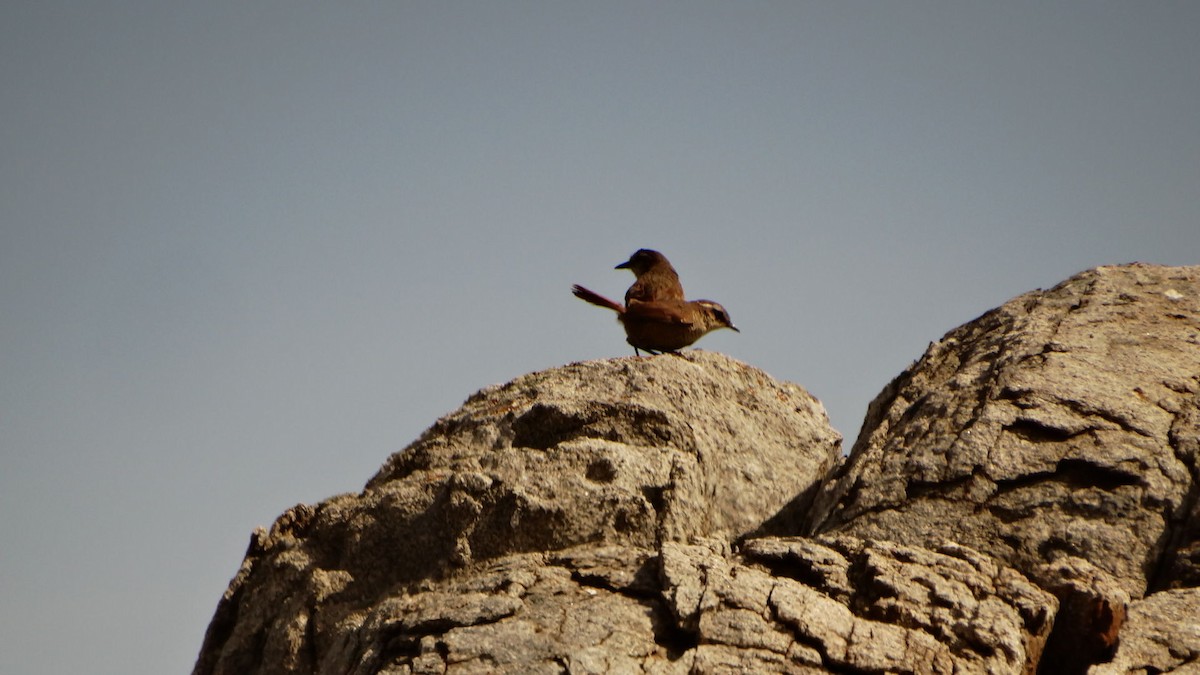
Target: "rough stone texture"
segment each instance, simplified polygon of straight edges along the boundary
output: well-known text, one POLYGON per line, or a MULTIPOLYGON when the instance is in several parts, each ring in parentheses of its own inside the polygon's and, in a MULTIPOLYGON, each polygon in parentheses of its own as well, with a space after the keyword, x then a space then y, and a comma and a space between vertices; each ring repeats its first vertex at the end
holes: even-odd
MULTIPOLYGON (((546 554, 586 544, 623 545, 635 551, 696 535, 730 540, 760 528, 770 517, 774 528, 794 526, 795 514, 807 509, 814 485, 835 463, 840 443, 819 402, 796 385, 776 381, 760 371, 718 354, 692 353, 585 363, 532 374, 478 393, 389 460, 361 494, 336 496, 314 507, 299 505, 280 518, 269 533, 258 532, 210 627, 195 673, 343 672, 333 665, 360 661, 373 638, 354 628, 363 621, 384 621, 380 602, 415 602, 406 595, 446 577, 512 554, 546 554)), ((456 616, 514 611, 510 602, 499 606, 464 606, 456 616)), ((428 625, 450 626, 463 619, 434 616, 432 600, 412 611, 429 614, 428 625)))
POLYGON ((1170 673, 1200 673, 1200 588, 1190 588, 1160 592, 1132 604, 1120 638, 1120 644, 1113 661, 1093 667, 1089 672, 1095 675, 1170 673))
POLYGON ((1081 673, 1091 664, 1106 662, 1112 658, 1126 617, 1130 596, 1112 577, 1087 561, 1071 556, 1036 568, 1032 578, 1040 587, 1055 595, 1059 602, 1054 628, 1049 638, 1044 657, 1039 665, 1041 672, 1062 674, 1081 673))
POLYGON ((575 364, 481 391, 386 463, 362 492, 288 510, 268 532, 258 531, 209 628, 194 674, 347 673, 1083 673, 1200 672, 1200 338, 1200 269, 1133 265, 1089 270, 1047 291, 1026 294, 949 333, 875 399, 851 455, 835 467, 838 441, 819 403, 801 389, 725 357, 704 352, 575 364))
POLYGON ((559 554, 520 554, 503 557, 438 584, 436 589, 419 589, 395 594, 375 604, 361 616, 353 616, 331 650, 318 665, 318 671, 362 675, 380 673, 525 673, 684 672, 673 667, 669 648, 655 642, 656 635, 666 629, 666 614, 656 614, 639 599, 656 586, 648 552, 631 546, 575 548, 559 554))
POLYGON ((773 672, 776 661, 792 669, 818 668, 818 672, 1032 673, 1053 623, 1056 601, 1020 574, 975 551, 947 542, 936 551, 888 542, 866 542, 851 537, 813 538, 765 538, 748 541, 739 556, 731 560, 703 547, 665 544, 662 553, 666 595, 682 627, 696 634, 700 645, 695 658, 730 660, 738 655, 767 653, 775 656, 749 672, 773 672))
POLYGON ((1042 564, 1070 556, 1088 560, 1114 577, 1133 597, 1178 581, 1196 582, 1197 532, 1185 519, 1195 515, 1199 458, 1197 451, 1200 387, 1200 269, 1138 265, 1098 268, 1076 276, 1050 290, 1027 293, 947 334, 885 389, 871 405, 864 428, 846 464, 820 497, 811 530, 918 543, 947 538, 990 554, 1029 574, 1042 564))
MULTIPOLYGON (((339 609, 336 593, 314 593, 318 577, 280 609, 280 620, 248 640, 229 640, 206 672, 267 673, 309 672, 359 675, 425 673, 812 673, 833 672, 1032 673, 1052 625, 1056 600, 1020 575, 981 554, 950 543, 937 552, 885 542, 871 543, 848 537, 810 539, 770 537, 750 540, 739 555, 724 541, 708 539, 689 544, 666 541, 652 550, 626 545, 587 545, 550 553, 511 554, 469 567, 445 578, 383 590, 371 603, 339 609)), ((276 578, 299 581, 295 574, 276 578)))
POLYGON ((719 354, 693 351, 660 359, 629 358, 583 363, 527 375, 474 394, 459 410, 443 418, 405 450, 393 455, 367 486, 368 493, 402 489, 415 482, 428 485, 457 475, 452 510, 466 512, 454 543, 460 558, 532 550, 551 550, 598 539, 647 545, 661 538, 684 539, 693 535, 737 536, 759 527, 765 516, 776 513, 792 500, 794 509, 806 510, 810 499, 806 492, 835 462, 842 438, 830 428, 823 406, 795 384, 776 381, 763 372, 719 354))

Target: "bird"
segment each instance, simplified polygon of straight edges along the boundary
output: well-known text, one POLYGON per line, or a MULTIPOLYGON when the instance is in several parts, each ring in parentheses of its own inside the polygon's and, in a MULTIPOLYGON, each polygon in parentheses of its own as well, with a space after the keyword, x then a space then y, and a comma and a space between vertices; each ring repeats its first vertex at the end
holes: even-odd
POLYGON ((625 293, 625 302, 626 306, 636 302, 661 301, 685 301, 684 292, 676 271, 664 255, 657 251, 648 249, 639 249, 627 261, 616 265, 614 269, 629 269, 638 277, 625 293))
POLYGON ((652 354, 677 351, 692 344, 709 332, 722 328, 729 328, 741 332, 732 322, 726 310, 718 303, 708 300, 683 301, 677 300, 636 301, 623 305, 579 285, 573 285, 572 293, 587 302, 616 311, 626 333, 628 343, 635 348, 635 355, 640 355, 640 349, 652 354))

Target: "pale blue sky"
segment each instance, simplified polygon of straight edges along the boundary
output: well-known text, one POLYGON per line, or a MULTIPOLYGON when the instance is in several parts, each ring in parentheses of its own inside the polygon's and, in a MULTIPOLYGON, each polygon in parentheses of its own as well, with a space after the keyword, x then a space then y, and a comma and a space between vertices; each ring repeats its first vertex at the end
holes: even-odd
POLYGON ((155 674, 189 672, 220 595, 239 563, 251 530, 293 505, 359 489, 381 463, 480 387, 572 361, 631 355, 613 315, 570 297, 573 282, 619 298, 633 277, 610 268, 641 246, 661 249, 676 264, 689 295, 722 301, 743 333, 714 333, 700 343, 806 387, 826 403, 835 426, 852 441, 869 399, 945 331, 1026 290, 1049 286, 1088 266, 1133 261, 1195 265, 1200 253, 1200 3, 1192 2, 189 2, 10 2, 0 14, 0 673, 155 674))

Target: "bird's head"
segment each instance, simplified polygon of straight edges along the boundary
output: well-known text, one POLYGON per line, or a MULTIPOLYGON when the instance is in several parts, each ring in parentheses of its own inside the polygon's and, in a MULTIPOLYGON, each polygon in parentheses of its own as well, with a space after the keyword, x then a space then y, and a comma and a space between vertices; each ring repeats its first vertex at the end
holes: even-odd
POLYGON ((629 269, 636 275, 640 276, 655 266, 661 264, 666 264, 669 268, 670 264, 665 256, 657 251, 648 249, 640 249, 631 256, 629 260, 623 263, 616 265, 614 269, 629 269))

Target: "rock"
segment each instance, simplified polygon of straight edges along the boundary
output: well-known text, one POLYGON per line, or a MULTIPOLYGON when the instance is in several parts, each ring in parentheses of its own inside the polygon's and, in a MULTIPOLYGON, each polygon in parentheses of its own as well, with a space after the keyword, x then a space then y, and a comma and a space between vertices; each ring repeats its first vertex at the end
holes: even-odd
POLYGON ((1072 556, 1036 568, 1033 579, 1040 587, 1054 594, 1059 602, 1054 628, 1048 640, 1045 656, 1039 665, 1041 671, 1064 674, 1084 673, 1091 664, 1106 662, 1112 658, 1126 617, 1130 596, 1112 577, 1087 561, 1072 556))
MULTIPOLYGON (((612 546, 636 560, 662 541, 684 541, 695 535, 731 541, 771 522, 785 528, 809 505, 815 484, 835 463, 840 443, 819 402, 799 388, 721 355, 690 351, 685 354, 582 363, 525 376, 474 395, 457 411, 443 418, 406 449, 392 456, 363 492, 292 509, 267 533, 258 532, 209 629, 195 673, 342 672, 349 663, 360 669, 390 662, 394 654, 421 653, 419 636, 479 625, 493 626, 516 609, 511 601, 494 605, 475 595, 463 606, 447 609, 445 599, 498 559, 527 572, 518 575, 551 598, 580 569, 569 565, 539 572, 541 557, 584 545, 612 546)), ((478 660, 446 641, 447 659, 478 660)), ((496 664, 517 656, 485 652, 496 664)), ((580 663, 603 662, 598 651, 580 663)), ((638 577, 640 570, 617 567, 621 573, 638 577)), ((498 647, 516 639, 496 634, 498 647)), ((522 617, 532 611, 524 599, 522 617)), ((608 620, 626 622, 615 613, 608 620)))
POLYGON ((374 603, 361 617, 329 629, 333 649, 316 665, 315 672, 336 672, 357 675, 385 673, 559 673, 565 669, 580 673, 643 672, 645 663, 660 664, 659 672, 682 672, 671 668, 670 648, 655 641, 667 616, 655 616, 640 599, 639 579, 650 558, 648 551, 627 547, 586 547, 558 556, 519 554, 502 557, 446 580, 435 588, 397 592, 374 603))
POLYGON ((441 580, 385 590, 369 604, 348 612, 327 599, 291 603, 283 608, 288 617, 254 642, 231 641, 211 672, 333 672, 363 675, 382 673, 681 673, 756 672, 818 673, 837 670, 870 673, 911 672, 954 673, 1031 673, 1052 625, 1054 598, 1011 570, 955 544, 938 551, 839 537, 814 540, 770 537, 748 541, 742 554, 734 553, 723 540, 702 539, 690 544, 666 541, 651 551, 627 545, 586 545, 552 553, 511 554, 472 566, 441 580), (254 645, 266 647, 260 654, 247 654, 254 645))
MULTIPOLYGON (((771 617, 774 630, 806 649, 792 648, 789 653, 818 655, 817 665, 832 672, 1027 673, 1034 671, 1052 626, 1056 604, 1054 598, 1011 569, 978 552, 947 542, 936 550, 841 536, 811 539, 765 538, 747 542, 742 552, 743 565, 722 574, 677 573, 678 578, 703 578, 708 586, 707 596, 719 600, 700 603, 713 617, 699 622, 701 641, 745 646, 736 635, 720 631, 728 622, 720 614, 744 610, 771 617)), ((671 569, 671 559, 664 547, 664 567, 671 569)))
POLYGON ((1188 588, 1160 592, 1132 604, 1120 636, 1120 644, 1113 661, 1092 667, 1089 672, 1095 675, 1113 675, 1127 673, 1200 673, 1200 588, 1188 588))
POLYGON ((258 530, 210 625, 194 674, 376 673, 1098 673, 1195 672, 1200 662, 1200 321, 1200 269, 1132 265, 1089 270, 1049 290, 1026 294, 949 333, 875 398, 850 456, 837 462, 838 441, 819 403, 801 389, 726 357, 702 352, 575 364, 481 391, 385 463, 363 492, 289 509, 268 531, 258 530))
POLYGON ((870 406, 863 431, 835 480, 826 484, 808 529, 928 545, 945 538, 990 554, 1030 575, 1042 564, 1070 557, 1091 560, 1133 597, 1170 585, 1173 578, 1196 580, 1196 491, 1200 466, 1197 443, 1200 396, 1200 268, 1171 268, 1137 264, 1086 271, 1047 291, 1028 293, 947 334, 886 388, 870 406), (1161 561, 1168 561, 1165 578, 1156 577, 1161 561))

